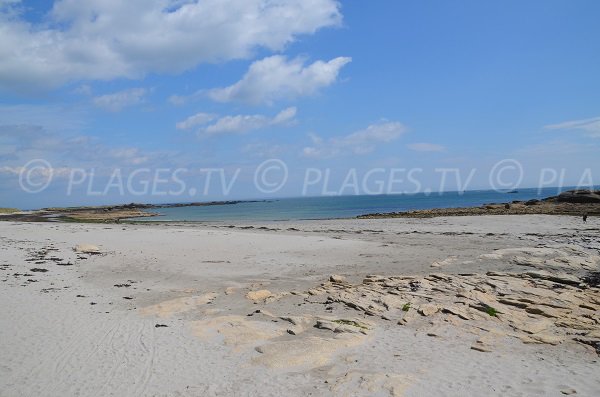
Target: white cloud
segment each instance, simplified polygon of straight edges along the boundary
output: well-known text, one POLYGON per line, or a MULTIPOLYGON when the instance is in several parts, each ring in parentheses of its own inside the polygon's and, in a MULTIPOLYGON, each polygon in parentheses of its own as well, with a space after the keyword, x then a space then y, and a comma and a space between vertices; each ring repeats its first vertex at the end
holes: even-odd
POLYGON ((130 148, 117 148, 108 150, 107 157, 117 160, 126 164, 134 165, 138 165, 142 164, 146 162, 150 159, 148 155, 144 154, 137 148, 130 148))
POLYGON ((123 78, 139 78, 149 73, 176 73, 191 69, 201 63, 250 58, 258 47, 278 52, 300 35, 313 34, 321 28, 341 25, 340 3, 335 0, 297 0, 277 1, 255 0, 209 0, 195 1, 169 0, 56 0, 43 22, 31 22, 26 20, 20 10, 20 5, 12 6, 5 1, 0 9, 0 88, 19 90, 36 90, 54 88, 70 81, 123 78))
POLYGON ((243 115, 227 116, 220 118, 214 123, 202 129, 199 135, 215 135, 231 133, 243 133, 255 130, 278 125, 283 125, 293 123, 297 110, 294 106, 283 110, 273 117, 261 115, 243 115))
POLYGON ((421 152, 442 152, 446 150, 444 146, 436 144, 426 143, 413 143, 406 146, 411 150, 421 152))
POLYGON ((18 175, 23 171, 23 167, 15 167, 4 166, 0 167, 0 174, 11 175, 18 175))
POLYGON ((35 168, 13 167, 4 166, 0 168, 0 175, 19 176, 22 172, 26 172, 29 174, 28 177, 44 177, 46 178, 50 176, 55 177, 66 177, 70 175, 73 169, 69 167, 56 167, 47 168, 43 167, 35 168))
POLYGON ((597 118, 592 118, 580 120, 569 121, 557 124, 549 125, 545 126, 544 129, 551 130, 576 130, 583 131, 587 136, 596 138, 600 137, 600 117, 595 117, 597 118))
POLYGON ((401 136, 407 129, 400 122, 381 122, 373 124, 362 130, 357 131, 348 135, 340 137, 335 137, 325 140, 315 134, 308 134, 312 142, 312 146, 304 147, 301 154, 305 157, 324 158, 333 157, 337 155, 350 153, 358 155, 366 154, 372 152, 376 149, 377 144, 392 142, 401 136))
POLYGON ((240 81, 228 87, 209 90, 209 98, 219 102, 227 102, 236 101, 255 105, 264 103, 269 104, 278 99, 292 99, 297 97, 314 95, 320 89, 334 83, 341 68, 352 60, 347 57, 339 57, 326 62, 320 60, 308 65, 304 65, 304 60, 299 58, 288 60, 283 56, 275 55, 255 62, 251 64, 248 71, 240 81))
POLYGON ((202 112, 191 116, 184 120, 180 122, 176 123, 176 128, 182 130, 187 130, 197 126, 205 124, 213 120, 216 116, 214 114, 202 113, 202 112))
POLYGON ((143 88, 134 88, 100 96, 93 98, 93 102, 96 106, 109 111, 116 112, 121 110, 126 107, 133 106, 143 103, 146 95, 148 91, 143 88))
POLYGON ((172 95, 168 98, 168 102, 173 105, 176 106, 180 106, 184 105, 187 101, 188 98, 186 96, 176 95, 172 95))

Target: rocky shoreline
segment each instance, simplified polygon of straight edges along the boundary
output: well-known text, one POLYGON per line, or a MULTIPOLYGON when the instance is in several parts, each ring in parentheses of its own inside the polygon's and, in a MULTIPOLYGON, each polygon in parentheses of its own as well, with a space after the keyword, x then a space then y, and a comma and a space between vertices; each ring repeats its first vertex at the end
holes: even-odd
POLYGON ((446 216, 494 215, 545 215, 600 216, 600 191, 578 190, 564 192, 557 196, 550 197, 540 200, 535 199, 526 201, 513 201, 509 203, 492 203, 476 207, 441 208, 385 213, 374 213, 362 215, 356 218, 361 219, 396 218, 428 218, 446 216))
POLYGON ((106 223, 118 223, 124 219, 152 217, 160 216, 160 212, 151 212, 165 208, 196 207, 224 205, 234 205, 245 202, 257 202, 255 201, 220 201, 164 204, 155 204, 133 203, 123 205, 107 206, 88 206, 60 208, 56 207, 30 211, 14 211, 1 215, 0 220, 11 221, 42 222, 54 221, 73 222, 106 223))

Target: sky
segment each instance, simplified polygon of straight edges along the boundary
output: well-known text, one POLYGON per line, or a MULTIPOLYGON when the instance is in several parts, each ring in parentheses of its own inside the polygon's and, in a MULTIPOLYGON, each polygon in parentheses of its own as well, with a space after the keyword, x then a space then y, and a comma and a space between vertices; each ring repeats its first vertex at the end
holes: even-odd
POLYGON ((382 0, 373 2, 322 0, 87 0, 28 1, 0 0, 0 207, 36 208, 51 206, 111 204, 130 202, 177 202, 332 194, 401 193, 424 191, 600 185, 600 2, 595 0, 419 1, 382 0))

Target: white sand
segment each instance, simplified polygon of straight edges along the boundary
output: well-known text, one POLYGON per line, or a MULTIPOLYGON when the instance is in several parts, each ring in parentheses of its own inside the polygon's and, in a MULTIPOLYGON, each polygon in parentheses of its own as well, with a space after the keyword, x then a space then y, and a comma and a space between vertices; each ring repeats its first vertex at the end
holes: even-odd
POLYGON ((359 282, 368 274, 392 275, 442 273, 481 273, 487 271, 522 271, 524 267, 504 258, 522 256, 535 264, 541 254, 522 248, 542 246, 565 253, 572 247, 584 261, 580 270, 598 270, 594 257, 600 250, 600 220, 592 218, 584 226, 579 218, 554 216, 498 216, 425 219, 354 220, 285 222, 245 225, 127 225, 0 223, 0 396, 211 396, 215 395, 297 396, 311 395, 368 396, 455 396, 478 395, 503 396, 557 396, 572 389, 580 396, 600 396, 600 364, 594 348, 569 340, 554 346, 546 344, 524 344, 516 337, 498 336, 489 353, 470 349, 479 337, 450 322, 443 322, 432 337, 424 331, 338 307, 326 313, 322 296, 302 294, 326 281, 330 274, 341 274, 351 282, 359 282), (334 332, 314 327, 315 319, 325 317, 354 319, 368 324, 369 332, 334 332), (73 249, 78 244, 98 245, 103 255, 77 254, 73 249), (56 248, 37 263, 25 260, 43 248, 56 248), (250 291, 267 290, 270 294, 257 294, 256 302, 245 297, 250 291), (519 248, 513 253, 496 249, 519 248), (34 267, 48 272, 33 272, 34 267))

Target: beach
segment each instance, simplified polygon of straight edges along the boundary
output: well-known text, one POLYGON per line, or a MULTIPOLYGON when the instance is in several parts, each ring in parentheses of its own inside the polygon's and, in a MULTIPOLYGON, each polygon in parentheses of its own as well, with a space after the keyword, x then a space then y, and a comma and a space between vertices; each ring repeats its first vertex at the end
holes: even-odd
POLYGON ((600 292, 597 277, 600 265, 600 219, 559 215, 479 216, 267 222, 127 224, 0 222, 0 350, 0 396, 110 396, 323 396, 454 396, 477 395, 506 396, 600 395, 600 292))

